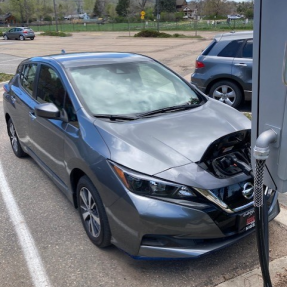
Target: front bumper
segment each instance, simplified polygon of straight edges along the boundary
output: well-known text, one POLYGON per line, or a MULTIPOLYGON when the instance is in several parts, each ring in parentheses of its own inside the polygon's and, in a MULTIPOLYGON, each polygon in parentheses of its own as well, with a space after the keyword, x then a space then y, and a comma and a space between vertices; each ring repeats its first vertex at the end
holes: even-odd
MULTIPOLYGON (((245 210, 240 213, 227 214, 212 204, 200 204, 196 203, 184 204, 177 204, 157 199, 140 196, 127 191, 126 196, 121 198, 114 204, 108 208, 107 212, 112 233, 112 243, 136 259, 145 258, 190 258, 200 256, 230 245, 253 232, 256 228, 244 229, 239 230, 237 223, 241 214, 253 210, 253 207, 245 210), (223 220, 219 218, 226 216, 223 220), (219 224, 217 220, 222 220, 219 224)), ((269 221, 277 216, 280 210, 277 198, 277 193, 274 194, 269 210, 269 221)))
MULTIPOLYGON (((141 245, 138 256, 133 257, 136 259, 145 258, 192 258, 201 256, 228 246, 234 243, 255 231, 255 228, 253 228, 243 233, 227 237, 219 238, 215 239, 199 240, 190 240, 190 242, 186 241, 182 247, 165 247, 145 246, 141 245)), ((272 209, 269 210, 269 221, 273 220, 279 213, 280 209, 277 199, 272 209)))

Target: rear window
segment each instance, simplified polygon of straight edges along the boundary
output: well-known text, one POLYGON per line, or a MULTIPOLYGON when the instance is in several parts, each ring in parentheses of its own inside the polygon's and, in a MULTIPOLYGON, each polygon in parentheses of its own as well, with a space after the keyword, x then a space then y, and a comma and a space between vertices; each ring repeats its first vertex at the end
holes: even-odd
POLYGON ((244 41, 245 40, 235 40, 226 45, 225 47, 218 55, 218 56, 223 57, 236 57, 237 54, 244 41))
POLYGON ((213 47, 214 47, 217 42, 216 40, 213 40, 209 45, 202 53, 202 55, 208 55, 213 47))

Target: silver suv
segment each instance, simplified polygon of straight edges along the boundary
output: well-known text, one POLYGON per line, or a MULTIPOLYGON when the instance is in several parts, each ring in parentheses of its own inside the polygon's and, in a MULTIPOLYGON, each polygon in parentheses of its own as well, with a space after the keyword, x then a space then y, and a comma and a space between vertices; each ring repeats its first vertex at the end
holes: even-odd
POLYGON ((209 45, 196 60, 196 66, 195 71, 191 76, 191 81, 196 87, 209 96, 227 104, 233 107, 237 108, 243 100, 251 101, 252 83, 253 32, 251 31, 246 31, 244 32, 234 32, 221 34, 217 35, 209 45))

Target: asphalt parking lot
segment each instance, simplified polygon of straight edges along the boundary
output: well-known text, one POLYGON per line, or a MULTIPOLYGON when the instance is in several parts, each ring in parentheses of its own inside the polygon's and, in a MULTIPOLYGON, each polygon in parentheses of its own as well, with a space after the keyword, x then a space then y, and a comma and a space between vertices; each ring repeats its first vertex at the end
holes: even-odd
MULTIPOLYGON (((134 260, 120 250, 114 247, 101 250, 93 246, 86 236, 77 212, 69 202, 41 170, 31 158, 19 159, 14 156, 6 131, 6 126, 3 115, 0 119, 0 177, 1 181, 0 212, 1 223, 0 234, 0 285, 4 287, 9 286, 133 286, 186 286, 207 287, 215 286, 252 269, 258 266, 255 233, 229 247, 198 259, 169 261, 142 261, 134 260), (33 244, 22 246, 26 236, 31 237, 33 244), (11 198, 10 192, 15 201, 16 208, 11 198)), ((141 53, 157 59, 176 71, 182 76, 188 76, 193 70, 196 57, 212 38, 214 33, 206 33, 203 40, 185 39, 140 39, 129 37, 127 32, 123 33, 78 33, 68 38, 37 37, 34 41, 0 41, 0 72, 13 73, 18 63, 24 58, 33 56, 57 53, 64 49, 68 52, 79 51, 125 51, 141 53)), ((285 226, 274 220, 270 225, 270 261, 287 255, 286 243, 287 231, 285 226)), ((0 114, 3 113, 3 102, 0 96, 0 114)), ((284 196, 281 201, 283 210, 286 201, 284 196)))

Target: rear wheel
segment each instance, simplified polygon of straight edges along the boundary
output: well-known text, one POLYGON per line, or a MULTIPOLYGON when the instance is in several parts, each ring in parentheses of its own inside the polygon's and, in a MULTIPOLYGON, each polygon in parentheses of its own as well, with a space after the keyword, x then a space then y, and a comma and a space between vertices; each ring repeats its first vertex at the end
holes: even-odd
POLYGON ((7 130, 8 128, 8 133, 10 140, 11 146, 14 153, 17 157, 21 158, 25 156, 26 156, 26 154, 23 150, 20 144, 15 128, 13 123, 11 119, 9 119, 8 121, 7 130))
POLYGON ((8 39, 7 35, 5 35, 3 36, 4 40, 8 40, 9 38, 8 39))
POLYGON ((82 223, 87 234, 89 238, 96 246, 101 247, 105 247, 110 245, 111 234, 107 217, 102 201, 98 192, 91 181, 87 176, 83 176, 79 181, 77 188, 77 195, 78 207, 82 223))
POLYGON ((209 95, 209 96, 213 98, 229 105, 235 108, 237 108, 240 104, 241 103, 243 98, 242 93, 239 87, 234 83, 230 81, 221 81, 214 83, 210 90, 209 95))
POLYGON ((32 40, 34 40, 34 37, 29 38, 32 40))
POLYGON ((25 37, 22 35, 20 35, 19 38, 19 40, 23 41, 24 39, 25 41, 25 37))

